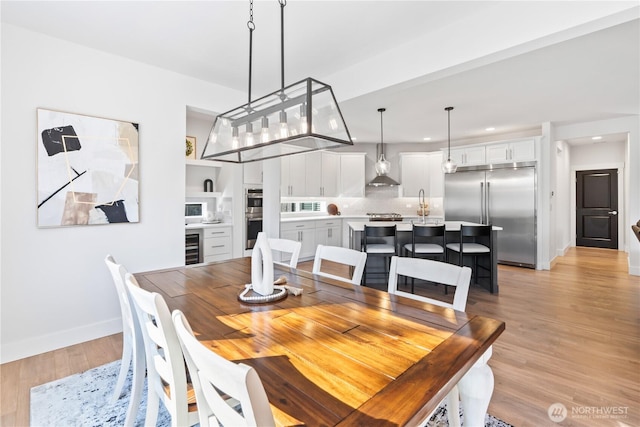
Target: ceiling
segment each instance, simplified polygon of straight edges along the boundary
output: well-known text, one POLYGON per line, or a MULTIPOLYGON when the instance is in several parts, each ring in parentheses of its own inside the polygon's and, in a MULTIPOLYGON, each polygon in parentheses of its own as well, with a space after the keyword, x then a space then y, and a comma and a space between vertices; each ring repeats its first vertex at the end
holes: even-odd
MULTIPOLYGON (((352 136, 359 142, 380 142, 380 107, 384 107, 384 142, 419 142, 441 146, 447 139, 446 105, 455 107, 451 114, 451 144, 483 139, 499 139, 499 135, 537 134, 543 122, 566 124, 640 114, 640 7, 637 1, 530 1, 499 2, 477 1, 319 1, 289 0, 285 9, 285 82, 289 84, 311 76, 332 86, 352 136)), ((239 92, 238 105, 247 101, 249 1, 10 1, 1 1, 1 21, 232 88, 239 92)), ((276 0, 254 0, 253 98, 272 92, 280 87, 280 9, 276 0)), ((606 141, 623 140, 626 135, 609 135, 606 141)), ((587 137, 575 143, 592 141, 587 137)))

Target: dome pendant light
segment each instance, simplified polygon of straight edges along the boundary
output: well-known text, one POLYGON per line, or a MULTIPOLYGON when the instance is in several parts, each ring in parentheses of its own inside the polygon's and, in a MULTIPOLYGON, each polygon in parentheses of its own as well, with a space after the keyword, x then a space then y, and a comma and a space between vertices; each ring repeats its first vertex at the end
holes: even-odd
POLYGON ((381 142, 381 151, 378 159, 375 165, 375 168, 377 175, 368 185, 377 187, 382 186, 394 186, 399 185, 396 181, 386 175, 390 172, 390 163, 385 157, 384 151, 383 130, 383 121, 382 116, 386 109, 384 108, 380 108, 376 111, 380 112, 381 142))
POLYGON ((447 159, 442 165, 442 171, 447 174, 455 173, 457 169, 457 164, 451 160, 450 149, 450 111, 454 109, 454 107, 446 107, 444 111, 447 111, 448 117, 448 150, 447 159))

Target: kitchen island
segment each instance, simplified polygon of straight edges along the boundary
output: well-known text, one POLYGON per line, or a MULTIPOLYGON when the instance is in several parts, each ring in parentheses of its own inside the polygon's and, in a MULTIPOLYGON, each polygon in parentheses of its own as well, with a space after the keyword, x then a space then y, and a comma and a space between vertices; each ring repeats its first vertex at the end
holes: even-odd
MULTIPOLYGON (((404 244, 411 242, 412 223, 405 222, 381 221, 372 222, 364 221, 350 221, 347 223, 349 231, 349 247, 357 250, 361 250, 362 242, 362 235, 365 225, 370 226, 383 226, 396 225, 397 235, 398 247, 402 248, 404 244)), ((483 266, 492 270, 491 280, 479 278, 477 283, 492 293, 498 293, 497 247, 497 233, 503 228, 496 226, 492 226, 493 231, 490 264, 489 266, 480 256, 478 263, 483 266)), ((440 224, 444 223, 446 232, 446 242, 459 242, 460 225, 482 225, 482 224, 460 221, 443 221, 438 223, 440 224)), ((423 225, 419 221, 415 221, 415 225, 423 225)), ((438 225, 438 224, 428 223, 425 225, 438 225)))

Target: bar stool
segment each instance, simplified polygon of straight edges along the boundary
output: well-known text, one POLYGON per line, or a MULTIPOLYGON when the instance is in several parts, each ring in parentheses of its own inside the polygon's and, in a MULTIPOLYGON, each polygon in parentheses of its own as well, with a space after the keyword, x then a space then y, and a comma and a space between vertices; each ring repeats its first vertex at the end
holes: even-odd
POLYGON ((469 256, 473 257, 473 275, 474 283, 477 283, 480 277, 478 273, 478 268, 488 271, 488 277, 491 282, 492 274, 491 249, 493 247, 492 236, 492 225, 461 225, 460 232, 460 238, 459 243, 450 243, 446 244, 447 252, 447 260, 449 252, 455 252, 458 256, 458 265, 463 266, 464 256, 469 256), (482 265, 478 264, 478 256, 489 256, 488 268, 482 265), (486 244, 478 243, 478 239, 482 239, 486 244))
MULTIPOLYGON (((384 271, 379 273, 385 274, 385 282, 388 281, 389 264, 392 257, 397 255, 397 238, 396 225, 386 226, 367 226, 365 223, 364 228, 362 247, 362 251, 367 253, 367 262, 372 258, 379 257, 384 258, 384 271), (393 241, 390 244, 389 240, 393 241)), ((365 263, 364 278, 363 286, 367 284, 367 267, 365 263)))
MULTIPOLYGON (((446 261, 446 250, 445 225, 436 226, 424 225, 420 225, 412 224, 412 242, 405 244, 403 248, 406 254, 410 254, 411 258, 424 258, 442 261, 446 261)), ((411 293, 414 293, 414 278, 412 278, 411 293)), ((448 287, 445 284, 445 293, 448 287)))

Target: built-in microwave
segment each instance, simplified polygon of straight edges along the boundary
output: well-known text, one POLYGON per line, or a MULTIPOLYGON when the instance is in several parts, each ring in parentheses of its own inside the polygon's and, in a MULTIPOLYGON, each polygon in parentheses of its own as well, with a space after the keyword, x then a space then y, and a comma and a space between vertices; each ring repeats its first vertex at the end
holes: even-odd
POLYGON ((192 219, 197 219, 201 220, 207 217, 207 202, 185 202, 185 220, 192 219))

